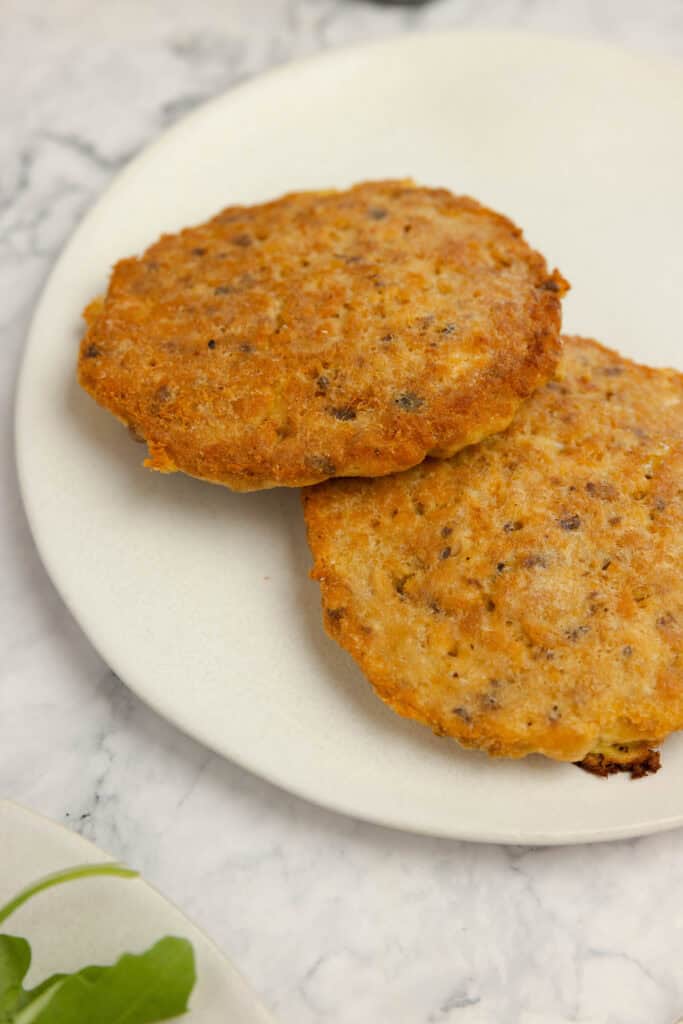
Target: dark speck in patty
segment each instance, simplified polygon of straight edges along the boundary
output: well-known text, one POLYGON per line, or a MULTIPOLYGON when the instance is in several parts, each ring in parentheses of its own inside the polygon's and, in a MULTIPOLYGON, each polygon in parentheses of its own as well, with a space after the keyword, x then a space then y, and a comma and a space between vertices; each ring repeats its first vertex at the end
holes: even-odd
POLYGON ((357 419, 357 412, 350 406, 345 406, 341 407, 333 407, 328 410, 329 414, 339 421, 351 421, 357 419))
POLYGON ((471 724, 472 720, 472 717, 469 711, 463 707, 459 706, 454 708, 453 709, 453 714, 457 716, 463 720, 467 724, 471 724))
POLYGON ((509 521, 504 524, 503 529, 506 533, 517 532, 523 528, 523 523, 517 519, 513 521, 509 521))
POLYGON ((402 394, 395 400, 397 405, 404 411, 415 411, 421 408, 424 404, 424 399, 412 392, 407 392, 402 394))

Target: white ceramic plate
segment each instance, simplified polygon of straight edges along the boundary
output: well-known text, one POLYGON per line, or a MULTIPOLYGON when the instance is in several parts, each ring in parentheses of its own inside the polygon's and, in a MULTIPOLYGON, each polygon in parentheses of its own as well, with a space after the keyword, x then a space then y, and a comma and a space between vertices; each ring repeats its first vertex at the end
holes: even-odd
MULTIPOLYGON (((41 893, 10 917, 0 930, 24 936, 31 942, 33 958, 26 984, 31 987, 56 971, 73 971, 92 963, 113 963, 123 952, 141 952, 167 934, 189 939, 195 951, 197 978, 188 1015, 182 1018, 189 1024, 215 1024, 217 1019, 243 1024, 275 1024, 242 978, 215 946, 170 903, 143 881, 103 877, 79 881, 41 893)), ((48 874, 82 863, 96 863, 111 859, 81 837, 13 803, 0 800, 0 906, 28 884, 48 874)))
POLYGON ((209 746, 265 777, 322 804, 373 821, 438 835, 518 843, 573 842, 645 833, 683 823, 683 743, 676 737, 666 744, 663 772, 647 781, 595 780, 574 768, 537 759, 516 763, 489 761, 396 717, 376 700, 353 663, 322 631, 317 587, 307 579, 309 560, 298 494, 282 490, 242 496, 180 476, 164 477, 141 469, 141 451, 118 424, 78 389, 74 373, 81 307, 105 286, 111 262, 141 249, 163 231, 200 220, 227 203, 258 200, 297 188, 341 185, 365 178, 406 175, 473 194, 521 222, 529 238, 573 281, 565 324, 656 364, 679 363, 683 327, 680 241, 683 236, 683 73, 681 66, 582 43, 507 34, 443 34, 407 37, 370 48, 343 51, 275 71, 207 104, 162 137, 127 168, 84 220, 55 268, 34 318, 20 384, 16 425, 20 479, 29 519, 45 565, 80 624, 109 664, 148 703, 209 746))

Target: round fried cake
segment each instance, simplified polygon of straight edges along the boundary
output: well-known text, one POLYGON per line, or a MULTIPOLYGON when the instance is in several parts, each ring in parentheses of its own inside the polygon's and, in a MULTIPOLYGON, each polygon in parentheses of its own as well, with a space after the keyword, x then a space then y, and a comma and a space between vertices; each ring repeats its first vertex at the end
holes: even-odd
POLYGON ((557 377, 530 398, 507 431, 443 461, 429 461, 405 473, 376 480, 333 480, 304 492, 309 541, 315 560, 313 575, 321 584, 326 629, 357 659, 380 697, 398 712, 492 755, 519 757, 536 751, 559 760, 581 761, 599 774, 625 767, 637 775, 659 766, 652 747, 683 721, 683 374, 638 366, 592 341, 567 337, 557 377))
POLYGON ((428 454, 444 456, 507 426, 521 401, 552 375, 559 353, 560 298, 567 287, 510 221, 469 199, 402 181, 364 183, 347 191, 292 194, 258 206, 228 208, 204 224, 161 239, 140 257, 117 263, 106 295, 85 311, 89 327, 80 349, 79 380, 86 390, 149 444, 149 467, 165 472, 180 471, 241 490, 309 484, 335 476, 384 474, 416 465, 428 454))

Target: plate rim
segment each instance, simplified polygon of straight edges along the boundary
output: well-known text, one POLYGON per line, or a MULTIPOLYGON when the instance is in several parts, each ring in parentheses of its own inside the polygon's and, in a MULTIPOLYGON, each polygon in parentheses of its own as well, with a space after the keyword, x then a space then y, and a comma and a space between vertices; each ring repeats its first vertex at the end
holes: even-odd
POLYGON ((654 54, 577 35, 498 29, 434 29, 426 31, 402 32, 374 42, 330 47, 313 55, 280 64, 241 80, 205 101, 151 138, 122 166, 86 210, 67 239, 44 280, 31 317, 16 382, 14 406, 14 450, 20 496, 35 547, 50 580, 77 625, 102 660, 136 696, 146 706, 206 748, 279 789, 316 806, 373 825, 426 836, 460 841, 529 846, 561 846, 614 841, 672 830, 683 825, 683 811, 653 821, 643 820, 597 828, 591 826, 562 831, 497 828, 460 827, 451 821, 437 828, 413 823, 398 812, 378 813, 356 807, 352 800, 334 793, 324 797, 301 782, 283 781, 277 774, 244 751, 225 753, 202 727, 186 723, 173 707, 148 694, 117 669, 118 657, 103 653, 106 645, 82 625, 66 585, 62 585, 59 569, 51 555, 32 500, 27 463, 23 409, 29 387, 29 366, 33 350, 40 346, 36 326, 52 282, 77 245, 91 217, 95 217, 114 190, 119 188, 157 148, 185 130, 188 123, 210 116, 226 102, 238 101, 244 94, 300 72, 359 54, 373 56, 385 51, 425 47, 452 37, 508 44, 511 40, 523 44, 562 46, 575 53, 588 48, 598 53, 610 52, 653 67, 664 67, 683 78, 683 62, 674 56, 654 54))

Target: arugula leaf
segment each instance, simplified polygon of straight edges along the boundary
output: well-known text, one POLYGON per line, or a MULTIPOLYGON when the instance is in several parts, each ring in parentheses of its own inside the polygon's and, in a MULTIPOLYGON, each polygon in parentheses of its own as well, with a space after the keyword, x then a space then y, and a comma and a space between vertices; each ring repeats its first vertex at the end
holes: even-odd
MULTIPOLYGON (((194 956, 191 944, 185 939, 167 936, 142 954, 125 954, 112 966, 88 966, 72 974, 54 974, 32 990, 24 990, 23 982, 31 963, 31 947, 24 938, 0 934, 0 1024, 148 1024, 173 1018, 185 1013, 196 979, 194 956)), ((77 867, 49 876, 26 888, 0 910, 0 923, 33 896, 55 885, 92 875, 114 875, 126 878, 135 877, 137 873, 120 865, 107 863, 77 867)))
POLYGON ((45 1007, 36 1015, 16 1017, 17 1024, 71 1024, 148 1024, 169 1019, 185 1013, 196 978, 192 946, 187 940, 166 936, 141 955, 124 954, 113 966, 104 968, 87 968, 62 980, 55 989, 45 1007))
POLYGON ((0 938, 0 994, 13 985, 20 985, 29 969, 31 960, 31 951, 29 943, 22 938, 2 934, 0 938))
POLYGON ((13 1015, 8 1018, 10 1024, 28 1024, 35 1019, 38 1014, 50 1001, 61 981, 67 975, 54 975, 29 992, 22 992, 20 1001, 13 1015))
POLYGON ((30 965, 31 959, 31 951, 29 943, 23 938, 7 935, 0 935, 0 1022, 11 1020, 11 1015, 19 1003, 23 992, 22 983, 30 965))
POLYGON ((0 935, 0 1024, 7 1024, 16 1021, 20 1010, 32 1003, 64 977, 64 975, 53 975, 34 989, 26 992, 21 985, 31 963, 31 951, 29 943, 23 938, 7 935, 0 935))

